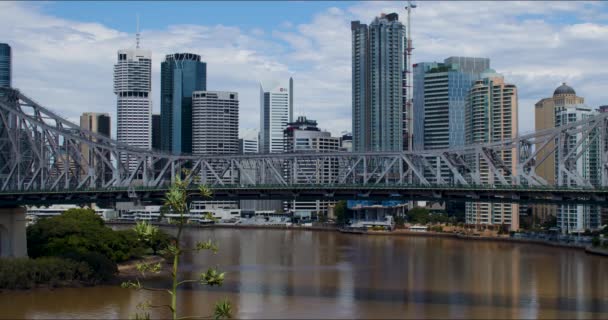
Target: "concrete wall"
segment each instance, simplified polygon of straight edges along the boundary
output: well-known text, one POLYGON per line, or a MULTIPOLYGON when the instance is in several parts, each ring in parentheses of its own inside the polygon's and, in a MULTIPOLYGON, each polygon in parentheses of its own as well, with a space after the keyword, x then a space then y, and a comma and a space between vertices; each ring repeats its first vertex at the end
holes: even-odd
POLYGON ((19 207, 17 208, 0 208, 0 257, 27 257, 26 226, 26 211, 25 207, 19 207))

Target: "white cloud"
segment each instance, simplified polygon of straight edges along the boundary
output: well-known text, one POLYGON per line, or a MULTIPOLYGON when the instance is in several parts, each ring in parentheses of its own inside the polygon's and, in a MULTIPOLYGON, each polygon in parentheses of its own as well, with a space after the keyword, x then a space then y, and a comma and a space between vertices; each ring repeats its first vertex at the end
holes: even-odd
MULTIPOLYGON (((520 101, 520 132, 533 130, 533 103, 551 94, 554 88, 564 81, 569 82, 591 107, 603 104, 608 100, 608 91, 602 87, 608 79, 608 73, 603 66, 603 54, 608 48, 605 38, 608 34, 606 4, 594 2, 419 2, 413 16, 414 61, 440 61, 451 55, 468 55, 490 57, 493 68, 505 74, 506 80, 518 85, 520 101)), ((159 111, 159 68, 165 54, 188 51, 200 54, 208 64, 208 86, 210 90, 238 90, 241 103, 241 128, 253 128, 259 125, 259 82, 274 79, 286 80, 293 75, 295 84, 295 111, 318 121, 320 126, 337 134, 344 130, 350 130, 351 98, 351 49, 350 20, 359 20, 367 24, 381 12, 398 12, 404 21, 403 3, 387 1, 355 3, 347 9, 328 8, 311 17, 310 22, 296 25, 285 19, 275 31, 256 28, 244 30, 235 25, 172 25, 158 30, 142 29, 142 46, 153 51, 153 89, 155 109, 159 111)), ((47 4, 0 2, 0 41, 10 42, 14 49, 14 83, 23 91, 66 117, 75 118, 83 111, 95 110, 115 114, 115 98, 112 91, 112 70, 117 50, 134 46, 134 36, 97 23, 66 20, 43 13, 39 8, 47 4)))

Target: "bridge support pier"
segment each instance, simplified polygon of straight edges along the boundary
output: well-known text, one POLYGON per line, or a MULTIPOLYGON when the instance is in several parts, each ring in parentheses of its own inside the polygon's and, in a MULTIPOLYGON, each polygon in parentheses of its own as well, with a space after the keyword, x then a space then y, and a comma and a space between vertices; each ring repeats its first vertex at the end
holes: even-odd
POLYGON ((26 207, 15 207, 13 208, 0 208, 0 257, 27 257, 26 226, 26 207))

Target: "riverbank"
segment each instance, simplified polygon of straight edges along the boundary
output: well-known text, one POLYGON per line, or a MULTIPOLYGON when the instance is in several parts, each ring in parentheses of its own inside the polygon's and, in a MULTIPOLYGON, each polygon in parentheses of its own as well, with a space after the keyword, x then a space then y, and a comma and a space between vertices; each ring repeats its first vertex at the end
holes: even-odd
POLYGON ((150 264, 154 264, 161 263, 161 272, 157 273, 146 273, 146 278, 153 277, 161 277, 170 274, 170 271, 168 265, 162 256, 147 256, 140 259, 136 259, 124 262, 117 265, 118 272, 113 281, 119 280, 132 279, 136 277, 141 277, 141 273, 137 269, 137 265, 143 263, 150 264))
MULTIPOLYGON (((366 231, 360 230, 354 231, 341 229, 336 226, 302 226, 254 225, 221 225, 210 224, 206 225, 183 225, 187 228, 202 229, 257 229, 280 230, 296 230, 319 231, 328 231, 345 233, 362 235, 383 236, 407 236, 430 237, 439 237, 477 241, 484 241, 505 242, 527 244, 532 244, 569 249, 582 250, 589 254, 608 256, 608 250, 581 245, 533 239, 520 239, 507 236, 490 237, 486 236, 472 236, 461 234, 428 231, 424 232, 414 231, 410 231, 402 229, 397 229, 393 231, 366 231)), ((135 223, 129 222, 107 222, 106 225, 132 225, 135 223)), ((153 223, 154 225, 162 227, 175 227, 175 225, 167 223, 153 223)))

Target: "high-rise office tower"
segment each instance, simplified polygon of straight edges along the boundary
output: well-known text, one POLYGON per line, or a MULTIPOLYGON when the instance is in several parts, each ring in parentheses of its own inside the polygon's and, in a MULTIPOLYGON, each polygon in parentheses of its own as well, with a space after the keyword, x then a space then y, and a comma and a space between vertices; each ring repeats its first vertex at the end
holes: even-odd
POLYGON ((260 84, 260 129, 259 140, 260 152, 265 153, 282 153, 284 149, 284 141, 283 132, 286 128, 288 123, 292 122, 293 112, 293 106, 292 93, 293 87, 293 80, 291 77, 288 85, 278 83, 260 84))
MULTIPOLYGON (((584 106, 584 98, 577 96, 575 90, 564 82, 560 86, 555 89, 553 95, 550 97, 542 99, 535 104, 535 131, 539 131, 554 128, 556 123, 556 110, 563 107, 568 108, 579 106, 584 106)), ((555 145, 553 141, 549 141, 544 149, 541 144, 535 146, 540 149, 537 155, 538 159, 544 159, 544 161, 536 166, 535 173, 549 184, 552 185, 556 183, 555 169, 556 165, 554 154, 549 154, 555 145)), ((545 221, 557 215, 557 210, 558 206, 551 204, 534 204, 532 207, 533 216, 541 222, 545 221)))
POLYGON ((239 112, 239 107, 238 94, 235 92, 213 91, 195 91, 192 95, 192 153, 197 155, 220 154, 237 154, 239 149, 238 138, 239 112))
MULTIPOLYGON (((88 131, 102 135, 106 137, 110 138, 111 134, 111 119, 109 113, 103 113, 85 112, 80 117, 80 127, 88 131)), ((110 180, 112 173, 111 168, 106 165, 103 161, 97 161, 98 157, 90 149, 87 144, 80 144, 80 150, 83 156, 87 159, 87 163, 92 167, 91 169, 99 170, 103 171, 106 176, 106 180, 110 180)), ((89 167, 85 166, 83 169, 83 175, 88 175, 88 171, 89 167)), ((110 154, 108 150, 100 152, 106 152, 106 158, 110 161, 110 154)), ((92 141, 96 141, 96 137, 88 137, 92 141)))
POLYGON ((258 135, 258 130, 249 128, 242 130, 241 135, 239 139, 239 154, 251 154, 259 152, 258 135))
MULTIPOLYGON (((470 89, 465 109, 465 144, 474 144, 496 142, 516 138, 518 130, 518 98, 516 85, 505 83, 503 76, 490 70, 481 74, 481 79, 476 81, 470 89)), ((519 230, 519 204, 468 202, 466 206, 465 215, 467 224, 496 225, 506 225, 511 230, 519 230)), ((498 179, 483 157, 470 156, 466 160, 471 163, 479 163, 480 169, 480 183, 491 185, 498 179)), ((499 155, 502 161, 512 173, 516 174, 517 155, 515 150, 504 150, 499 155)), ((507 173, 506 182, 511 183, 511 179, 507 173)), ((501 168, 499 175, 505 175, 501 168)))
POLYGON ((160 114, 152 114, 152 135, 151 146, 153 150, 161 150, 161 119, 160 114))
MULTIPOLYGON (((341 144, 341 137, 332 137, 330 133, 325 131, 321 131, 317 126, 317 122, 313 120, 308 120, 305 116, 301 116, 294 122, 290 122, 284 132, 284 150, 286 153, 295 152, 326 152, 339 151, 341 144)), ((326 159, 314 164, 307 160, 297 161, 295 167, 288 166, 286 170, 287 174, 286 179, 295 183, 305 184, 314 181, 329 184, 334 182, 338 174, 339 169, 339 165, 337 161, 333 159, 326 159)), ((295 214, 303 213, 308 216, 318 214, 326 216, 328 213, 329 206, 336 202, 322 199, 310 201, 305 201, 294 199, 287 204, 295 214)))
POLYGON ((0 87, 10 87, 12 86, 11 82, 12 78, 12 59, 11 48, 8 44, 4 43, 0 43, 0 87))
MULTIPOLYGON (((114 67, 114 92, 117 97, 117 141, 127 144, 132 147, 135 147, 147 150, 151 148, 151 115, 152 111, 151 88, 151 52, 148 50, 141 50, 137 44, 137 48, 133 49, 119 50, 117 56, 118 60, 114 67)), ((137 165, 136 159, 131 159, 124 155, 120 160, 131 169, 135 168, 137 165)))
POLYGON ((466 100, 473 82, 479 78, 480 73, 489 68, 491 62, 486 58, 458 57, 446 58, 443 63, 431 62, 416 63, 413 68, 414 82, 414 97, 413 105, 414 127, 413 142, 415 150, 432 149, 440 149, 464 145, 465 141, 464 116, 466 100))
POLYGON ((358 151, 403 151, 404 134, 407 140, 408 133, 404 133, 404 112, 405 108, 404 89, 404 82, 406 62, 405 49, 406 44, 405 33, 405 26, 399 21, 396 12, 376 17, 369 26, 356 21, 351 22, 352 40, 352 110, 353 150, 358 151))
POLYGON ((206 73, 206 63, 201 61, 200 55, 189 53, 177 53, 175 54, 167 55, 165 59, 161 64, 161 148, 174 154, 187 153, 192 153, 192 93, 195 91, 205 91, 207 78, 206 73))

